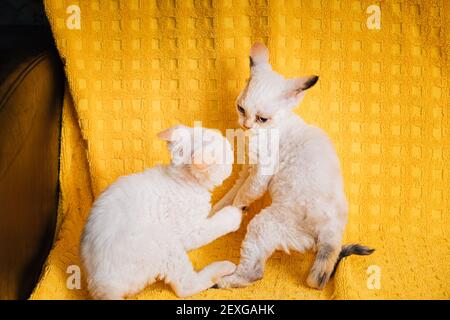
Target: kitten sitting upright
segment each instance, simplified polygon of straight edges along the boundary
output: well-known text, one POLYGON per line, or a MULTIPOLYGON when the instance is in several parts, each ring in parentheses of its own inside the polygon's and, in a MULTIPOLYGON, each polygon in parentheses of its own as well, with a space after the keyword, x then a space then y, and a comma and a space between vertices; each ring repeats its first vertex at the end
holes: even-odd
POLYGON ((159 137, 167 142, 172 155, 172 164, 165 166, 160 165, 143 172, 121 177, 101 194, 95 202, 83 233, 81 244, 81 258, 87 274, 88 290, 95 299, 120 299, 136 293, 159 278, 170 284, 179 297, 189 296, 213 286, 222 276, 230 274, 235 270, 235 264, 225 261, 212 263, 199 272, 195 272, 186 251, 203 246, 221 236, 238 229, 241 221, 241 209, 229 206, 209 218, 210 208, 211 188, 221 184, 230 174, 233 157, 231 145, 220 133, 207 129, 177 126, 160 133, 159 137))
POLYGON ((268 49, 262 44, 257 43, 251 48, 250 57, 251 77, 237 100, 237 108, 240 126, 254 134, 260 129, 278 129, 279 141, 278 170, 272 174, 266 174, 259 165, 244 166, 234 187, 214 207, 213 212, 232 204, 243 209, 259 198, 268 190, 273 203, 254 217, 248 225, 247 233, 242 245, 240 262, 234 274, 221 278, 217 287, 242 287, 262 278, 266 261, 275 250, 283 249, 287 251, 291 249, 301 252, 311 249, 317 249, 317 255, 307 280, 309 286, 319 289, 323 288, 333 273, 340 259, 351 254, 369 255, 373 250, 360 245, 341 246, 342 237, 347 221, 347 205, 338 158, 331 142, 327 136, 321 129, 307 124, 291 110, 302 101, 307 89, 311 88, 318 80, 317 76, 287 79, 272 70, 269 60, 268 49))

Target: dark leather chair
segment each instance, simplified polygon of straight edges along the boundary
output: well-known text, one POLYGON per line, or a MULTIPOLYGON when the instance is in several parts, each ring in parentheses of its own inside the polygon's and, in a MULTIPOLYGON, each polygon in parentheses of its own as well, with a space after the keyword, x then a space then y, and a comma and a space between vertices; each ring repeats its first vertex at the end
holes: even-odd
POLYGON ((58 183, 61 115, 64 84, 64 76, 63 69, 55 48, 49 44, 38 49, 16 48, 0 50, 0 299, 25 299, 29 297, 40 275, 46 258, 52 246, 56 223, 58 203, 58 183))

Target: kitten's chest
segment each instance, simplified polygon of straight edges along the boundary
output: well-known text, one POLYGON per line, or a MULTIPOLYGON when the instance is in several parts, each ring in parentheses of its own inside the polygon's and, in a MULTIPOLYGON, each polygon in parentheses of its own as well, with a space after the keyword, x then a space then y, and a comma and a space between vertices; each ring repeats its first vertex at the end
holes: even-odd
POLYGON ((279 146, 278 159, 279 165, 279 169, 283 169, 288 167, 294 165, 297 159, 301 157, 303 150, 303 145, 302 141, 291 139, 284 141, 280 141, 279 146))

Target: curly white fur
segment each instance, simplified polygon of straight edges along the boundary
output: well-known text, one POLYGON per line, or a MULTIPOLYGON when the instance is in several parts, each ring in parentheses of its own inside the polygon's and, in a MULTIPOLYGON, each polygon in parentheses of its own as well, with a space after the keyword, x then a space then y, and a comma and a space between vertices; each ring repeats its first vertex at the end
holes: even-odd
POLYGON ((223 235, 238 229, 241 221, 241 210, 231 206, 225 207, 210 218, 210 190, 224 181, 231 173, 231 162, 225 162, 221 152, 225 151, 228 157, 233 157, 231 146, 221 134, 212 130, 202 129, 202 134, 196 137, 192 128, 178 126, 161 133, 159 137, 168 141, 173 159, 179 159, 166 166, 157 166, 144 172, 121 177, 101 194, 95 202, 83 234, 81 244, 81 256, 87 275, 88 290, 95 299, 120 299, 138 292, 157 279, 163 279, 170 284, 179 297, 189 296, 213 286, 222 276, 230 274, 235 270, 235 264, 226 261, 212 263, 199 272, 194 270, 186 252, 204 245, 223 235), (181 145, 192 146, 190 150, 182 150, 181 145), (198 156, 199 149, 201 154, 200 159, 190 159, 198 156))
POLYGON ((272 175, 264 174, 258 165, 248 165, 244 167, 234 187, 214 207, 213 211, 217 211, 228 205, 246 207, 259 198, 268 190, 273 203, 254 217, 249 224, 246 236, 241 248, 241 260, 234 274, 222 278, 218 283, 218 287, 243 287, 254 281, 262 278, 266 260, 276 250, 295 250, 301 252, 310 249, 316 249, 318 253, 306 283, 312 287, 322 289, 329 279, 339 255, 342 237, 347 220, 347 205, 338 158, 331 142, 327 136, 321 129, 307 124, 291 110, 302 101, 306 90, 317 82, 318 77, 314 76, 294 79, 287 79, 273 71, 268 61, 268 50, 263 44, 255 44, 250 52, 251 70, 251 78, 237 100, 239 123, 243 128, 256 132, 261 129, 279 129, 279 157, 278 170, 272 175))

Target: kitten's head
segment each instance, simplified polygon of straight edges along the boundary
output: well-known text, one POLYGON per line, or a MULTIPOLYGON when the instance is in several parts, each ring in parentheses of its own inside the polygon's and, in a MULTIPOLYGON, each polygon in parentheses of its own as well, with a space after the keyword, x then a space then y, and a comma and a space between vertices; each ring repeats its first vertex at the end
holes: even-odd
POLYGON ((230 143, 220 132, 216 130, 197 127, 193 128, 181 125, 178 125, 157 134, 159 138, 168 142, 168 147, 172 157, 172 165, 178 167, 187 169, 198 182, 211 188, 220 185, 231 173, 234 154, 230 143))
POLYGON ((255 43, 250 50, 250 63, 251 75, 246 86, 237 99, 237 110, 239 118, 239 123, 243 129, 275 128, 281 126, 285 116, 289 115, 290 111, 300 103, 305 95, 305 91, 313 86, 318 80, 318 76, 311 76, 289 79, 284 78, 283 76, 273 71, 269 61, 269 52, 267 47, 260 43, 255 43))

